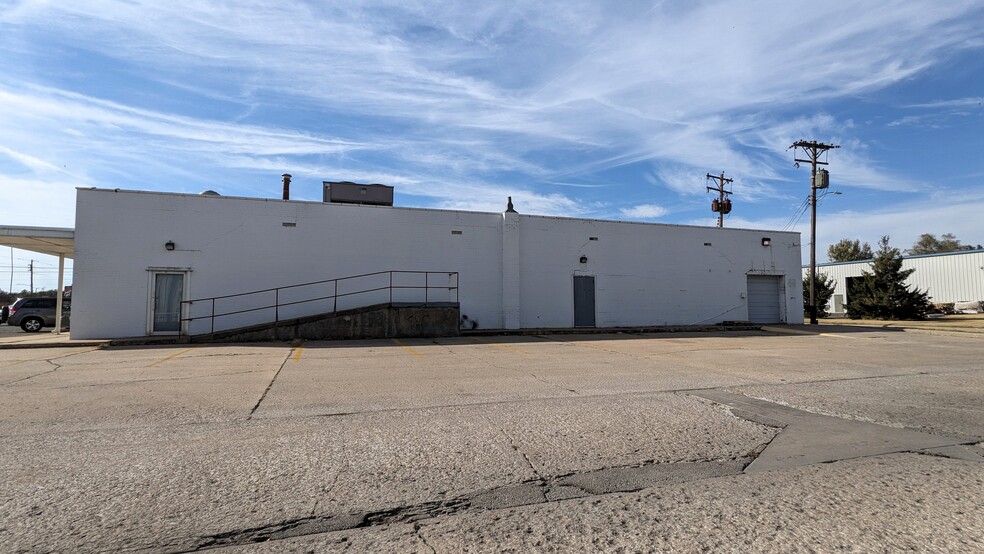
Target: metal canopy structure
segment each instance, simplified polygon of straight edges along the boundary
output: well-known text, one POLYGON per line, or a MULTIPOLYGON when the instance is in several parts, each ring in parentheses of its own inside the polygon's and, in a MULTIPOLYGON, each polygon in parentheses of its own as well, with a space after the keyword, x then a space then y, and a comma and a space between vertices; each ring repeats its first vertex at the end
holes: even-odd
POLYGON ((7 246, 54 256, 63 256, 67 258, 72 258, 74 254, 74 246, 75 230, 68 228, 38 227, 0 226, 0 246, 7 246))
POLYGON ((59 334, 61 330, 62 309, 64 282, 64 258, 74 258, 74 250, 75 230, 67 228, 10 226, 0 226, 0 245, 59 257, 58 280, 56 303, 56 314, 55 333, 59 334))

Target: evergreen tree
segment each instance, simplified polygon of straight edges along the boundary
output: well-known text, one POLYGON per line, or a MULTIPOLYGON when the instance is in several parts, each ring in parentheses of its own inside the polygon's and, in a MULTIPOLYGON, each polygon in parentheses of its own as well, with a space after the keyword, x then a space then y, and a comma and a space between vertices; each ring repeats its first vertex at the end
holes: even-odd
MULTIPOLYGON (((817 306, 817 317, 823 318, 829 316, 828 305, 829 301, 833 294, 835 289, 835 282, 833 278, 823 273, 817 272, 814 290, 817 306)), ((803 281, 803 293, 804 317, 809 317, 810 300, 809 287, 809 275, 803 281)))
POLYGON ((849 301, 845 307, 849 318, 856 319, 861 318, 905 320, 923 319, 932 307, 929 301, 927 292, 916 289, 910 290, 905 281, 915 270, 902 270, 902 254, 898 249, 889 247, 889 236, 883 236, 879 244, 879 249, 872 263, 872 272, 863 271, 860 279, 854 280, 848 295, 849 301))
POLYGON ((834 244, 829 246, 827 251, 828 259, 832 262, 844 262, 868 260, 872 259, 874 255, 868 242, 862 243, 858 240, 852 240, 845 238, 834 244))

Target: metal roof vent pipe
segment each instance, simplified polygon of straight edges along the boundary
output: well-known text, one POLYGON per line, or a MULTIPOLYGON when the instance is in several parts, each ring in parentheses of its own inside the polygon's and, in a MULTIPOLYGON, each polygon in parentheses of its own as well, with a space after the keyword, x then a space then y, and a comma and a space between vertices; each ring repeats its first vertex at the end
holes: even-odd
POLYGON ((291 174, 286 173, 282 175, 283 181, 283 200, 289 200, 289 195, 291 178, 291 174))

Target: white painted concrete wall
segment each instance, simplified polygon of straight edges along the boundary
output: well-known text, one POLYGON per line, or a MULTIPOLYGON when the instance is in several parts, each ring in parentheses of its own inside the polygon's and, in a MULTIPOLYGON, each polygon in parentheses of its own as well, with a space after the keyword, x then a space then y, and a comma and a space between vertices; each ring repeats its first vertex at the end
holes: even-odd
MULTIPOLYGON (((799 234, 789 233, 483 213, 129 191, 78 189, 77 201, 72 338, 143 337, 149 330, 150 267, 188 271, 187 296, 195 299, 386 270, 459 271, 461 311, 482 328, 527 327, 571 327, 573 323, 573 274, 595 275, 597 326, 711 323, 746 319, 746 274, 751 273, 782 275, 785 320, 799 321, 801 310, 799 234), (772 237, 772 246, 762 247, 762 236, 772 237), (164 243, 174 241, 175 251, 165 251, 164 243)), ((218 311, 256 307, 273 303, 271 292, 219 303, 218 311)), ((219 329, 272 320, 272 309, 225 318, 219 329)), ((331 289, 311 287, 283 292, 280 301, 333 294, 331 289)), ((386 292, 341 299, 339 308, 388 300, 386 292)), ((306 304, 280 312, 282 318, 326 311, 325 306, 306 304)), ((387 282, 361 280, 344 286, 386 286, 387 282)), ((417 301, 416 291, 405 291, 393 300, 417 301)), ((206 322, 193 323, 191 333, 208 331, 206 322)), ((197 302, 192 315, 207 313, 209 306, 197 302)))
MULTIPOLYGON (((92 338, 141 336, 147 333, 149 282, 148 267, 190 269, 188 292, 193 299, 388 270, 461 271, 462 311, 488 327, 501 327, 501 215, 276 200, 79 189, 77 199, 76 260, 72 336, 92 338), (177 246, 173 252, 166 251, 163 244, 171 239, 177 246)), ((259 306, 273 303, 272 294, 237 300, 259 306)), ((363 305, 389 298, 360 295, 348 301, 363 305)), ((332 290, 296 290, 309 297, 331 294, 332 290)), ((272 321, 272 311, 247 314, 272 321)), ((389 284, 381 281, 352 283, 360 287, 389 284)), ((239 324, 257 323, 244 315, 239 324)), ((395 300, 416 300, 409 295, 395 300)))
MULTIPOLYGON (((908 285, 927 291, 933 303, 968 302, 984 300, 984 251, 978 250, 934 255, 916 256, 903 258, 902 268, 916 270, 906 281, 908 285)), ((846 278, 860 276, 863 271, 871 271, 871 261, 822 264, 817 266, 817 271, 835 279, 835 290, 828 307, 830 313, 844 313, 843 305, 839 300, 846 302, 847 298, 846 278)), ((803 279, 809 279, 809 268, 802 268, 803 279)))
POLYGON ((783 276, 785 322, 797 321, 802 301, 798 265, 800 258, 799 235, 795 233, 590 220, 533 216, 523 216, 521 220, 522 237, 520 270, 522 275, 522 327, 572 327, 573 275, 595 275, 596 295, 596 323, 598 327, 677 324, 699 324, 747 319, 746 291, 747 273, 783 276), (772 246, 762 247, 762 237, 772 238, 772 246), (579 263, 582 255, 587 257, 587 264, 579 263))

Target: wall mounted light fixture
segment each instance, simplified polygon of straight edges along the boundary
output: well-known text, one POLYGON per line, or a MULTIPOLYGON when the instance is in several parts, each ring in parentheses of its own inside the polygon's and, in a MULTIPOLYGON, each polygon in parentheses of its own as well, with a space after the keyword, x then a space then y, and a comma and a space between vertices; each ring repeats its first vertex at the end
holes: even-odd
POLYGON ((586 264, 588 260, 587 256, 582 255, 579 260, 581 264, 586 264))
POLYGON ((175 244, 174 242, 170 240, 166 242, 164 246, 167 251, 171 251, 175 250, 175 244))
POLYGON ((771 238, 769 237, 762 237, 761 242, 762 246, 766 246, 766 247, 771 245, 771 238))

